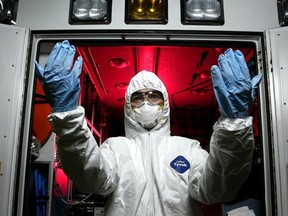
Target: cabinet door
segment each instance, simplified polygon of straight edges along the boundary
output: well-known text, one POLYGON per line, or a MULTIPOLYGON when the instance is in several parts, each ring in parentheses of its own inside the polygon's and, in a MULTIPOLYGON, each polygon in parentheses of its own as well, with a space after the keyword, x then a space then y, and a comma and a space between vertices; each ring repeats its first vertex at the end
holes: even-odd
POLYGON ((27 50, 28 46, 29 30, 25 28, 0 24, 0 105, 0 215, 12 215, 12 211, 14 207, 13 202, 16 186, 17 161, 19 157, 20 142, 21 122, 23 109, 25 82, 25 68, 27 60, 27 50))
POLYGON ((288 104, 288 39, 288 27, 283 28, 270 29, 266 33, 268 65, 269 74, 268 72, 270 95, 271 108, 273 143, 274 153, 273 157, 275 168, 275 175, 277 199, 277 207, 278 215, 288 215, 288 176, 288 104))

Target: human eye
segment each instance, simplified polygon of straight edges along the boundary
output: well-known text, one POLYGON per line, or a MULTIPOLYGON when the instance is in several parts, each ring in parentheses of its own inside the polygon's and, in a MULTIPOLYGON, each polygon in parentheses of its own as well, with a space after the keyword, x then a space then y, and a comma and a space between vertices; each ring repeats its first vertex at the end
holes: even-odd
POLYGON ((137 96, 132 99, 133 102, 137 102, 142 100, 140 96, 137 96))
POLYGON ((149 98, 154 101, 161 100, 163 98, 162 93, 157 91, 153 91, 150 95, 149 93, 149 98))
POLYGON ((143 95, 141 94, 135 94, 131 96, 131 102, 135 103, 139 103, 139 102, 143 101, 143 95))
POLYGON ((159 94, 155 93, 154 93, 150 95, 150 98, 153 99, 160 99, 161 98, 159 94))

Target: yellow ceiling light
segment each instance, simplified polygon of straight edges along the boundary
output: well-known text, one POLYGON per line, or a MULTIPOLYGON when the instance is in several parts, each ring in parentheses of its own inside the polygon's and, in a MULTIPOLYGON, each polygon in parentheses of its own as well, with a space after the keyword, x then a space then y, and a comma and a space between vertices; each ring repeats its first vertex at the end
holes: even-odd
POLYGON ((126 0, 125 22, 128 24, 132 23, 147 24, 151 23, 153 24, 157 23, 162 24, 166 24, 167 22, 167 13, 168 15, 167 8, 167 0, 126 0))

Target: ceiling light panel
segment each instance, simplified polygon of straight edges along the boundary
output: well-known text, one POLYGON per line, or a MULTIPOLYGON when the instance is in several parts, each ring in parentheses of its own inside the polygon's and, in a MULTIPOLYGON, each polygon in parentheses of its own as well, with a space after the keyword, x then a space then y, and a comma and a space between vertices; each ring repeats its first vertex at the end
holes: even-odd
POLYGON ((112 0, 70 0, 69 22, 71 24, 107 24, 111 23, 111 10, 112 0))

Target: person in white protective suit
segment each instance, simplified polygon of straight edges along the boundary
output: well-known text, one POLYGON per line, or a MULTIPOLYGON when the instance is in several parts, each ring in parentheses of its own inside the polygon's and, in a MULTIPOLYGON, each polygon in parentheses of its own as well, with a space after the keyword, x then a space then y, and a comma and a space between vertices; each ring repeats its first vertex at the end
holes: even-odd
POLYGON ((44 69, 36 62, 36 72, 42 84, 48 100, 53 109, 48 118, 55 132, 58 136, 57 142, 60 158, 65 172, 81 192, 109 195, 105 210, 105 215, 120 216, 171 216, 196 216, 202 214, 197 202, 209 204, 229 201, 236 195, 243 182, 247 179, 250 171, 254 146, 252 126, 252 117, 248 117, 248 110, 262 76, 258 75, 251 80, 247 66, 241 52, 230 49, 219 57, 219 65, 211 68, 214 90, 219 106, 221 116, 214 126, 214 131, 211 140, 209 154, 200 147, 200 143, 196 140, 170 135, 169 102, 166 88, 160 79, 152 72, 142 71, 136 74, 131 80, 125 95, 126 101, 124 109, 126 137, 120 137, 108 138, 102 145, 98 146, 85 121, 85 112, 83 107, 77 105, 80 88, 78 76, 81 72, 82 62, 81 56, 77 59, 72 69, 75 47, 70 45, 68 41, 56 44, 49 57, 44 69))

